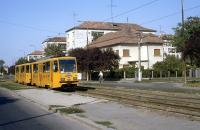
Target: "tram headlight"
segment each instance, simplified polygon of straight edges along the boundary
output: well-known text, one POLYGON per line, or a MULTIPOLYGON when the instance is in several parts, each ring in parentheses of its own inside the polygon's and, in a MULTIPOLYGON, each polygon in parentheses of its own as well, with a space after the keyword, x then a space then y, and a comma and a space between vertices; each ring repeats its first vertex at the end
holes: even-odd
POLYGON ((61 78, 60 81, 65 81, 65 78, 61 78))
POLYGON ((73 80, 77 80, 77 77, 73 77, 73 80))

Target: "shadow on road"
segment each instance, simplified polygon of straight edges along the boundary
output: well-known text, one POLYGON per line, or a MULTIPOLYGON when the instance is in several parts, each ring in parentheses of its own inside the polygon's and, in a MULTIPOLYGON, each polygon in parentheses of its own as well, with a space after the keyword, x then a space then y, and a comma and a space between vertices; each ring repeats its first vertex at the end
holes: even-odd
POLYGON ((0 106, 6 104, 15 102, 19 99, 13 99, 6 97, 0 97, 0 106))
POLYGON ((82 86, 78 86, 76 87, 68 87, 56 89, 54 89, 55 91, 66 92, 71 92, 82 91, 86 91, 96 89, 93 87, 88 87, 82 86))
POLYGON ((21 122, 34 119, 37 118, 46 116, 54 114, 54 112, 50 113, 48 113, 36 116, 34 116, 22 119, 13 121, 10 121, 5 123, 1 123, 0 126, 4 126, 12 124, 21 122))

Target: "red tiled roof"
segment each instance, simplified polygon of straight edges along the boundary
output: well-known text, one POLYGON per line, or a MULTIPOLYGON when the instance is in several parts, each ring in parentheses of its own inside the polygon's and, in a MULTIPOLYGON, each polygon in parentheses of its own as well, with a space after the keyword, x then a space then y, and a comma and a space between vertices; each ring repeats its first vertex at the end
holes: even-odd
POLYGON ((31 52, 33 53, 27 54, 30 55, 43 55, 44 53, 44 51, 40 51, 36 50, 36 51, 31 52))
POLYGON ((41 43, 48 42, 66 42, 66 37, 52 37, 54 38, 49 38, 47 39, 43 42, 41 43))
POLYGON ((126 29, 127 27, 130 28, 132 29, 130 30, 142 30, 148 32, 156 32, 155 30, 146 28, 136 24, 128 23, 120 23, 104 22, 97 22, 91 21, 87 21, 85 22, 84 22, 78 26, 77 26, 66 31, 67 32, 73 29, 85 29, 100 30, 114 30, 118 31, 126 29))
MULTIPOLYGON (((95 41, 94 41, 88 46, 91 47, 101 47, 99 48, 103 47, 110 46, 118 44, 137 44, 139 42, 138 33, 139 32, 135 31, 128 29, 130 30, 125 30, 121 31, 108 33, 100 37, 95 41)), ((150 34, 143 34, 144 38, 143 39, 143 43, 163 43, 162 39, 157 36, 153 34, 149 33, 150 34)))

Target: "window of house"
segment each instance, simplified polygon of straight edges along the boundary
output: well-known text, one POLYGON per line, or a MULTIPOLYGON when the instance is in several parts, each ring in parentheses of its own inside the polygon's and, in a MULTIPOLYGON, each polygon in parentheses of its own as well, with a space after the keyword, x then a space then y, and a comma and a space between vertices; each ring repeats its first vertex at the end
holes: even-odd
POLYGON ((129 53, 129 49, 123 49, 123 57, 129 57, 130 56, 129 53))
POLYGON ((154 56, 161 56, 160 51, 160 49, 154 49, 154 56))
POLYGON ((175 53, 175 48, 168 48, 168 53, 175 53))
POLYGON ((130 66, 128 64, 124 64, 123 67, 124 68, 128 68, 130 66))
POLYGON ((118 56, 119 54, 119 50, 116 50, 115 52, 118 56))
POLYGON ((103 36, 104 32, 98 32, 92 31, 92 37, 93 37, 92 41, 93 41, 102 36, 103 36))
POLYGON ((66 50, 66 44, 59 44, 60 49, 62 50, 66 50))

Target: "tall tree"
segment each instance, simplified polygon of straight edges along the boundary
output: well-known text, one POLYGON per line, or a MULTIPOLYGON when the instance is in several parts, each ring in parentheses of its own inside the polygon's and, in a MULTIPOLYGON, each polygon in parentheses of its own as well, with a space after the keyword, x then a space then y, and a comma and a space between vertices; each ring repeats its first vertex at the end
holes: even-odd
POLYGON ((44 51, 45 51, 45 54, 43 55, 48 56, 56 56, 63 55, 64 54, 61 47, 54 44, 48 44, 44 51))
POLYGON ((117 54, 116 55, 112 49, 108 49, 102 50, 98 48, 88 48, 90 49, 76 48, 78 49, 74 49, 68 52, 70 56, 75 56, 77 59, 78 69, 83 72, 89 72, 89 73, 93 71, 98 71, 109 70, 118 67, 118 63, 120 58, 119 57, 117 54))
POLYGON ((14 76, 15 72, 15 65, 13 65, 9 67, 8 72, 9 74, 13 74, 14 76))
POLYGON ((4 60, 0 60, 0 73, 3 73, 4 72, 4 68, 3 65, 5 64, 4 60))
POLYGON ((18 59, 15 63, 17 65, 21 64, 28 63, 28 60, 26 58, 22 57, 18 59))
POLYGON ((164 61, 155 63, 153 66, 153 68, 157 73, 161 72, 163 73, 167 73, 167 71, 169 71, 173 73, 177 71, 180 73, 183 71, 184 67, 183 59, 182 61, 181 59, 174 57, 176 56, 171 55, 167 55, 164 61))
POLYGON ((4 65, 5 64, 4 60, 0 60, 0 67, 4 65))
POLYGON ((191 64, 199 65, 200 64, 198 60, 199 59, 200 51, 200 40, 199 36, 200 28, 200 18, 198 17, 189 17, 184 23, 184 27, 180 22, 178 25, 174 30, 175 30, 175 35, 173 43, 177 47, 178 51, 182 52, 182 56, 184 60, 189 60, 191 64))

